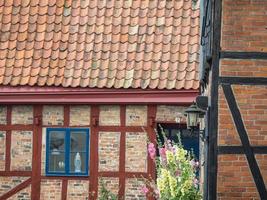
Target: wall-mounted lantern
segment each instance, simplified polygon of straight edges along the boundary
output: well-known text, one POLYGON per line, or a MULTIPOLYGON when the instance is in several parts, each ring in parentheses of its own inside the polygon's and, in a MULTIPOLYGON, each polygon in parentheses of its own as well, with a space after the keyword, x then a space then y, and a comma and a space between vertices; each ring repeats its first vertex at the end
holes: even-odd
POLYGON ((194 129, 198 127, 199 119, 199 118, 204 116, 204 113, 202 109, 198 108, 195 102, 192 105, 185 110, 185 114, 187 118, 186 117, 187 127, 189 129, 194 129))
MULTIPOLYGON (((198 130, 199 126, 200 118, 202 118, 205 116, 208 103, 208 98, 204 96, 198 96, 196 100, 196 104, 195 102, 189 107, 184 111, 185 113, 187 125, 187 129, 191 130, 192 133, 194 133, 197 128, 198 130)), ((205 131, 206 130, 199 130, 200 138, 201 136, 202 141, 205 141, 206 139, 205 135, 204 137, 205 131)))

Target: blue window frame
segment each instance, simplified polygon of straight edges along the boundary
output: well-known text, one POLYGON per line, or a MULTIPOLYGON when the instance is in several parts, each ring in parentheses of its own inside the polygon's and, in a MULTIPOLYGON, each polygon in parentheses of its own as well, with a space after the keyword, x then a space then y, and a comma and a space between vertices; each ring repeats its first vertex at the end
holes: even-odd
POLYGON ((51 176, 88 176, 89 174, 89 128, 47 128, 46 133, 46 175, 51 176))

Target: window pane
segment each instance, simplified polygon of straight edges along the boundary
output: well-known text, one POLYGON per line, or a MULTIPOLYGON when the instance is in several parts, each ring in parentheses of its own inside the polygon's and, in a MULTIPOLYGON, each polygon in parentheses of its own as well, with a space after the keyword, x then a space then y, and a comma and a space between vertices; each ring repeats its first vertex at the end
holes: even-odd
POLYGON ((86 132, 80 131, 72 131, 71 134, 71 140, 70 138, 71 146, 71 152, 85 152, 87 151, 86 146, 86 141, 87 143, 86 138, 87 140, 86 136, 86 132))
POLYGON ((49 156, 49 172, 65 172, 65 153, 63 152, 54 152, 52 151, 49 156))
POLYGON ((76 152, 72 152, 70 157, 70 172, 73 173, 84 173, 86 169, 86 153, 76 152))
POLYGON ((186 129, 183 129, 182 132, 182 143, 185 149, 189 151, 192 151, 193 149, 194 154, 196 157, 197 159, 199 156, 199 133, 197 131, 193 133, 186 129))
POLYGON ((65 132, 63 131, 50 131, 49 135, 50 141, 49 140, 50 151, 56 153, 57 151, 61 151, 65 152, 65 132))
POLYGON ((65 128, 49 128, 47 133, 48 138, 47 145, 47 174, 54 175, 71 175, 78 174, 85 175, 89 172, 85 170, 89 169, 88 168, 88 142, 89 142, 88 133, 86 129, 81 129, 75 128, 73 129, 69 128, 63 129, 65 128))
POLYGON ((166 137, 170 136, 169 135, 169 130, 167 129, 163 129, 164 132, 166 137))

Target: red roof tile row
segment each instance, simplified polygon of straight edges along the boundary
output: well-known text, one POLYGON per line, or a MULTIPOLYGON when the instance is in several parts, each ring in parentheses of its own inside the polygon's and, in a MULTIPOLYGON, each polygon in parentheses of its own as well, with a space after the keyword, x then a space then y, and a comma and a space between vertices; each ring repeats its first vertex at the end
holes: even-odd
POLYGON ((123 88, 198 89, 199 28, 199 1, 193 0, 38 0, 0 0, 0 85, 56 86, 71 87, 123 88))

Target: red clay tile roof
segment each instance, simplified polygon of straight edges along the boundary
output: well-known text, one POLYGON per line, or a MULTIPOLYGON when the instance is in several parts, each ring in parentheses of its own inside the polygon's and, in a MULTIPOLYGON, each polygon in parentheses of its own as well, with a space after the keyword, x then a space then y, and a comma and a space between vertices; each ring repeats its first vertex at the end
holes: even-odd
POLYGON ((199 0, 0 0, 0 85, 60 86, 67 87, 127 88, 198 89, 199 12, 199 0))

